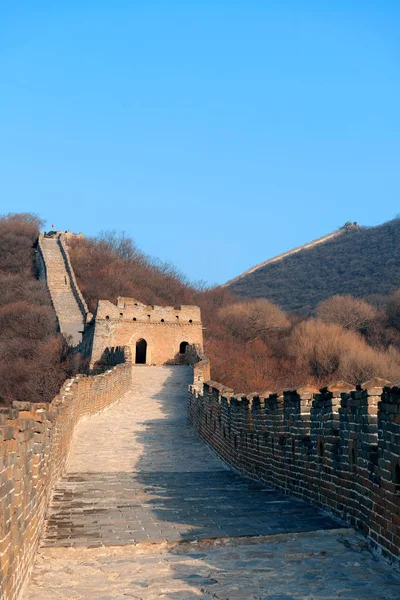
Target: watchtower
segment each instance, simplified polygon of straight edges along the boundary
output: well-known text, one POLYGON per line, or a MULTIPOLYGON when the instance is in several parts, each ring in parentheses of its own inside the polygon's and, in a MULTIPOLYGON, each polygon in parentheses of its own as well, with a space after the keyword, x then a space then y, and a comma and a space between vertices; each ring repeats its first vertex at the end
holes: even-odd
POLYGON ((91 366, 100 360, 106 348, 121 346, 131 346, 133 363, 152 365, 177 364, 182 362, 187 344, 198 344, 202 349, 203 345, 203 330, 201 320, 200 308, 196 306, 184 305, 177 307, 166 307, 146 305, 133 298, 119 297, 116 304, 103 300, 99 301, 94 321, 94 327, 91 357, 91 366))

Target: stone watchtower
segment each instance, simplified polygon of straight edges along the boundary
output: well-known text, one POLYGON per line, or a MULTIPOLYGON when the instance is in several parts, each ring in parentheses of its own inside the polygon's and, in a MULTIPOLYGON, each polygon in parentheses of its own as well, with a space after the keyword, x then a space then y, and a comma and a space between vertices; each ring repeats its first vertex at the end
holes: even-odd
POLYGON ((177 308, 146 305, 132 298, 118 297, 116 305, 108 301, 103 300, 99 301, 94 322, 94 327, 91 357, 91 366, 101 359, 105 349, 120 346, 130 346, 132 353, 132 361, 137 364, 158 365, 182 363, 187 344, 196 344, 203 348, 203 335, 200 311, 200 307, 184 305, 177 308))

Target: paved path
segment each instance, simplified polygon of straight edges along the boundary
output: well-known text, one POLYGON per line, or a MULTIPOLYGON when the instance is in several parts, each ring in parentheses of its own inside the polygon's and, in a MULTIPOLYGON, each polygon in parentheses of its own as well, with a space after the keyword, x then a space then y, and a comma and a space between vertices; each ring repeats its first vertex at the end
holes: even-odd
POLYGON ((72 290, 70 276, 67 270, 58 239, 48 238, 41 238, 41 244, 46 265, 46 279, 51 298, 58 320, 61 332, 74 347, 81 342, 84 325, 84 317, 72 290))
POLYGON ((191 369, 183 367, 133 367, 133 391, 106 411, 78 425, 67 473, 56 489, 48 517, 46 533, 29 588, 24 597, 29 600, 72 599, 92 598, 98 600, 131 598, 185 600, 193 598, 304 600, 336 598, 400 599, 399 580, 387 566, 373 559, 361 538, 350 530, 337 531, 342 525, 324 513, 299 500, 289 498, 265 486, 243 478, 230 470, 200 440, 186 422, 186 385, 190 381, 191 369))

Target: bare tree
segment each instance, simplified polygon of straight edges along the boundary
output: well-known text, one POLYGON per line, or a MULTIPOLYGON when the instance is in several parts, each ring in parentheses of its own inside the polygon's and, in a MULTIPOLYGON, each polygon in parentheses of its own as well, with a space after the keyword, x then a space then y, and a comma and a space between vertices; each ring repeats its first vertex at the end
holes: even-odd
POLYGON ((297 370, 303 373, 305 382, 310 376, 318 384, 325 384, 334 379, 343 379, 351 383, 360 383, 374 376, 395 379, 400 373, 400 353, 392 347, 387 351, 380 351, 370 347, 358 333, 346 330, 337 324, 330 324, 311 318, 295 327, 290 337, 288 351, 295 359, 297 363, 297 370))
POLYGON ((316 310, 317 317, 326 323, 335 323, 351 331, 359 331, 366 328, 377 316, 377 310, 365 301, 360 299, 356 299, 349 295, 336 295, 320 303, 316 310))
POLYGON ((258 299, 250 301, 228 305, 220 309, 218 314, 223 324, 230 333, 237 338, 249 342, 258 339, 262 339, 267 340, 269 335, 290 326, 290 322, 287 316, 278 306, 267 300, 263 299, 258 299))

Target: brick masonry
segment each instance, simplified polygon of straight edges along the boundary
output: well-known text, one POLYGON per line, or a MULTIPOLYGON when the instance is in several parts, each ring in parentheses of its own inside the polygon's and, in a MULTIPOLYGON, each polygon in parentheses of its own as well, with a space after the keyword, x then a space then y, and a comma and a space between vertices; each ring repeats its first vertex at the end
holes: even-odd
MULTIPOLYGON (((131 388, 131 357, 129 347, 123 354, 124 364, 120 364, 100 375, 92 376, 79 375, 66 381, 52 403, 15 402, 12 408, 0 410, 0 599, 13 600, 17 598, 32 566, 41 534, 46 511, 54 486, 64 471, 69 453, 74 428, 81 418, 99 412, 124 395, 131 388)), ((112 363, 122 354, 120 350, 112 354, 112 363)))
POLYGON ((326 509, 364 532, 373 548, 400 568, 400 383, 374 379, 355 389, 343 382, 318 390, 310 387, 281 391, 262 396, 244 396, 210 380, 210 363, 203 354, 200 310, 196 306, 168 307, 147 306, 130 298, 119 298, 116 305, 100 300, 95 318, 91 320, 76 283, 63 240, 49 240, 47 256, 39 239, 39 270, 47 280, 62 331, 69 333, 68 326, 77 334, 83 322, 87 323, 83 341, 78 347, 92 351, 92 364, 100 360, 106 366, 117 365, 100 375, 78 376, 67 381, 50 404, 15 403, 12 408, 0 410, 0 599, 17 600, 35 557, 47 507, 55 485, 65 470, 74 428, 81 418, 101 411, 126 393, 131 387, 131 363, 136 359, 136 343, 141 339, 147 340, 146 363, 158 365, 185 362, 193 366, 193 384, 189 389, 189 420, 207 443, 238 471, 326 509), (188 344, 182 353, 182 341, 188 344))
POLYGON ((86 347, 92 346, 91 351, 91 367, 100 360, 107 348, 119 346, 130 346, 133 362, 137 362, 136 344, 141 340, 145 340, 147 346, 146 350, 145 363, 160 366, 166 364, 176 364, 184 361, 184 354, 181 350, 181 343, 196 344, 202 349, 203 341, 203 333, 200 310, 197 306, 165 307, 145 305, 132 298, 119 297, 116 305, 108 301, 100 300, 97 309, 93 324, 88 328, 86 336, 92 336, 91 345, 84 340, 86 347))
POLYGON ((258 396, 234 395, 232 390, 212 381, 189 387, 189 419, 204 440, 232 466, 242 473, 270 484, 289 494, 305 499, 341 518, 360 530, 366 535, 373 550, 381 554, 399 569, 400 561, 400 382, 392 384, 382 379, 373 379, 354 389, 343 382, 318 390, 311 387, 306 387, 258 396))
POLYGON ((45 279, 57 318, 60 330, 71 346, 76 346, 81 343, 85 323, 90 320, 91 316, 78 286, 69 258, 65 242, 65 234, 59 233, 51 237, 39 235, 37 246, 37 269, 39 278, 45 279))

